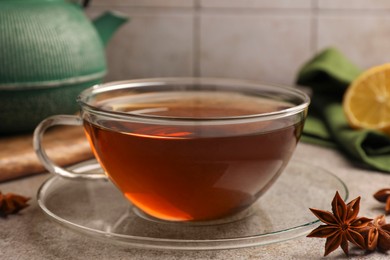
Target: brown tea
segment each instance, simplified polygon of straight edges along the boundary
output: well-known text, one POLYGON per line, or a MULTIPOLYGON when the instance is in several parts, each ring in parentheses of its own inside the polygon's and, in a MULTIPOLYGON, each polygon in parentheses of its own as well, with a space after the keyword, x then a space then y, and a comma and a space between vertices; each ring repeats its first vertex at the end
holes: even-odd
POLYGON ((250 118, 234 123, 208 119, 222 116, 232 117, 264 112, 276 111, 291 105, 266 99, 261 102, 248 97, 238 97, 229 94, 216 96, 191 94, 187 95, 160 97, 147 104, 122 97, 106 101, 99 105, 104 108, 139 115, 147 115, 161 120, 167 116, 177 118, 164 124, 146 120, 134 122, 110 119, 93 122, 93 118, 84 118, 84 124, 87 135, 96 156, 110 178, 129 200, 145 213, 160 219, 176 221, 189 221, 212 220, 228 216, 247 208, 274 182, 288 162, 294 150, 303 127, 303 121, 282 119, 275 121, 256 122, 250 118), (202 121, 186 120, 193 117, 207 119, 202 121))

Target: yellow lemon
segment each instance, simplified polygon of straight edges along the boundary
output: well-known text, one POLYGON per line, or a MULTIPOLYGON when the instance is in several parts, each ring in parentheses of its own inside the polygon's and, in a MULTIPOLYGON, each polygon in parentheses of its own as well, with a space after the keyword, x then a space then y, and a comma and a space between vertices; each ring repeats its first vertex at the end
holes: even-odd
POLYGON ((364 72, 353 81, 347 89, 343 99, 343 109, 347 119, 351 127, 378 130, 390 134, 390 63, 374 67, 364 72))

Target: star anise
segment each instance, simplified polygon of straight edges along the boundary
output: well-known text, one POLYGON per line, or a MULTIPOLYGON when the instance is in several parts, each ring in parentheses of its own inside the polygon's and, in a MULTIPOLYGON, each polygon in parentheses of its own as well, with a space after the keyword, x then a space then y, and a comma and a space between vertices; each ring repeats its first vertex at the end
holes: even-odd
POLYGON ((324 257, 341 246, 347 256, 349 252, 348 240, 362 249, 365 249, 365 242, 364 238, 360 232, 373 220, 365 217, 357 217, 360 205, 360 197, 358 197, 347 204, 343 201, 338 192, 337 191, 332 202, 332 209, 333 215, 331 212, 317 209, 310 208, 313 214, 317 216, 320 220, 327 225, 321 225, 312 231, 307 237, 313 237, 326 238, 325 251, 324 257))
POLYGON ((384 215, 380 215, 375 218, 372 223, 371 223, 366 227, 362 233, 362 234, 365 238, 366 242, 366 249, 370 251, 374 251, 377 247, 380 251, 384 252, 390 250, 390 224, 386 224, 386 220, 384 215))
POLYGON ((386 214, 390 214, 390 188, 385 188, 378 191, 373 195, 375 199, 379 200, 378 201, 386 203, 385 208, 385 210, 386 214))
POLYGON ((0 215, 1 217, 5 217, 10 214, 15 214, 17 213, 28 206, 27 201, 31 199, 30 198, 19 195, 12 193, 2 194, 0 191, 0 215))

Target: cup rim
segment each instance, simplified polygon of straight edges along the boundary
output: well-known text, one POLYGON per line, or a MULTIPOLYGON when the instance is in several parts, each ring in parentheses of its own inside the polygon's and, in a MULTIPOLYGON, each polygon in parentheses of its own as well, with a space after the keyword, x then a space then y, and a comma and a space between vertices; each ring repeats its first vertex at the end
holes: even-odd
POLYGON ((208 122, 215 121, 254 120, 261 121, 272 120, 297 114, 305 110, 310 105, 310 98, 308 94, 301 90, 295 87, 264 83, 258 81, 237 79, 223 78, 193 77, 164 77, 160 78, 151 78, 137 79, 118 81, 114 81, 95 85, 81 92, 77 98, 77 101, 82 109, 92 113, 116 118, 127 119, 133 118, 150 120, 167 121, 204 121, 208 122), (93 95, 115 90, 151 86, 168 85, 177 83, 197 85, 207 84, 236 86, 239 85, 256 89, 260 87, 266 90, 270 90, 290 95, 302 100, 301 103, 288 108, 282 109, 277 111, 236 116, 208 117, 198 118, 194 117, 156 116, 154 115, 115 111, 103 109, 88 103, 87 99, 93 95))

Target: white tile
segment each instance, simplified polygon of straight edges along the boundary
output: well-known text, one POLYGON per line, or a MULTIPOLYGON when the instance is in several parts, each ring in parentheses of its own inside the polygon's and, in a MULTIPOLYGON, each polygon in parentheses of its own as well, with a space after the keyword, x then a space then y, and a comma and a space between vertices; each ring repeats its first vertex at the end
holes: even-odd
POLYGON ((200 0, 200 5, 203 7, 210 7, 233 8, 238 8, 236 7, 243 8, 311 8, 311 0, 200 0))
POLYGON ((390 7, 390 1, 388 0, 317 0, 318 2, 318 7, 321 9, 342 9, 353 10, 360 9, 364 10, 371 9, 389 9, 390 7))
POLYGON ((216 15, 204 14, 201 18, 201 57, 200 55, 201 72, 202 76, 212 76, 236 78, 251 79, 282 84, 293 84, 298 70, 304 62, 311 57, 312 53, 310 42, 311 38, 310 29, 310 17, 304 15, 300 16, 282 15, 216 15))
POLYGON ((119 6, 140 7, 193 7, 196 0, 92 0, 91 2, 91 6, 119 6))
MULTIPOLYGON (((183 12, 135 11, 131 8, 115 8, 113 9, 126 14, 131 17, 131 21, 121 28, 109 43, 107 49, 107 53, 109 73, 106 79, 110 81, 134 78, 159 77, 172 76, 191 76, 193 72, 193 14, 190 12, 183 12)), ((94 17, 104 9, 96 7, 89 10, 89 16, 94 17)))
POLYGON ((390 17, 384 16, 351 16, 323 15, 319 17, 318 24, 318 50, 331 46, 336 47, 354 62, 362 68, 367 68, 376 65, 388 62, 390 61, 390 50, 389 46, 390 30, 390 17))

